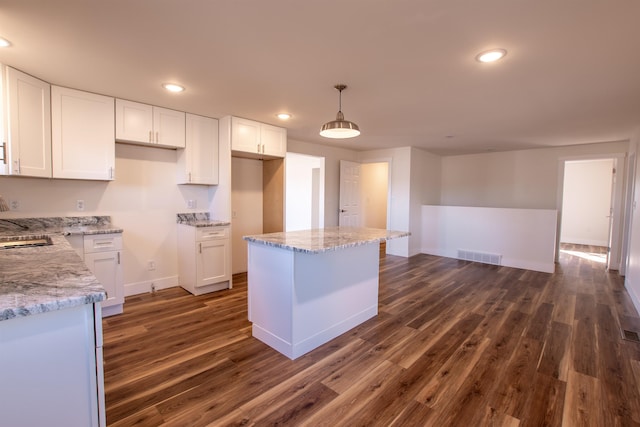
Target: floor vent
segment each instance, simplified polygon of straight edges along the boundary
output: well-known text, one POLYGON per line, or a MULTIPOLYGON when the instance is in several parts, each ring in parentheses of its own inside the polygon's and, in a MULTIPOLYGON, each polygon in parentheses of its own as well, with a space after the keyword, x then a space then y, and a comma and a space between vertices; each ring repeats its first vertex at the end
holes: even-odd
POLYGON ((640 335, 635 331, 626 330, 622 330, 623 339, 630 341, 636 342, 640 342, 640 335))
POLYGON ((458 259, 476 262, 489 264, 496 265, 502 265, 502 255, 475 251, 466 250, 458 249, 457 251, 458 255, 458 259))

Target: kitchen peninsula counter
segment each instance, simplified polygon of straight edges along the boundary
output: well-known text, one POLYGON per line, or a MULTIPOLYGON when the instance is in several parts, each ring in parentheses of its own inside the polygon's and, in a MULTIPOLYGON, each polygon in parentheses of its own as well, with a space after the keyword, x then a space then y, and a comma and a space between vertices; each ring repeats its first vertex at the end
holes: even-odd
POLYGON ((389 240, 395 238, 409 236, 408 232, 393 231, 383 229, 348 227, 329 227, 329 228, 284 232, 245 236, 245 240, 270 246, 305 253, 320 253, 337 250, 389 240))
POLYGON ((112 226, 109 217, 60 217, 56 218, 20 218, 0 219, 0 241, 7 243, 17 240, 45 240, 50 244, 42 246, 29 246, 0 249, 0 357, 0 377, 8 386, 0 389, 0 411, 4 425, 53 425, 102 427, 106 425, 103 374, 101 302, 105 300, 106 294, 102 285, 88 268, 65 236, 119 233, 123 230, 112 226))
POLYGON ((379 242, 409 236, 409 232, 364 228, 342 227, 245 236, 248 246, 248 310, 253 336, 290 358, 294 359, 312 350, 376 315, 378 309, 379 242))
POLYGON ((46 237, 51 240, 51 245, 20 248, 0 249, 0 321, 73 307, 79 305, 96 303, 106 299, 104 288, 86 266, 64 236, 71 235, 122 233, 122 229, 112 226, 106 217, 75 217, 59 218, 20 218, 0 220, 0 240, 11 238, 25 239, 29 237, 41 238, 46 237))

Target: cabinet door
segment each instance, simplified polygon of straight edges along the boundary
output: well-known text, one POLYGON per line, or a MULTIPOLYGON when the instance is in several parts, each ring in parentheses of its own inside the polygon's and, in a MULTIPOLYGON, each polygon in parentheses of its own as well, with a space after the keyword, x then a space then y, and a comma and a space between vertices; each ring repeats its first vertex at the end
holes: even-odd
POLYGON ((261 124, 261 135, 262 153, 266 155, 285 158, 287 147, 287 134, 285 128, 278 127, 265 124, 261 124))
POLYGON ((230 279, 230 272, 228 267, 230 264, 230 249, 228 239, 219 239, 196 243, 198 251, 196 261, 196 286, 202 286, 222 282, 230 279))
POLYGON ((157 107, 153 107, 154 142, 159 145, 167 147, 180 148, 185 148, 185 113, 178 111, 157 107))
POLYGON ((5 174, 39 177, 51 177, 51 117, 50 88, 49 84, 12 68, 5 67, 5 89, 7 124, 6 134, 8 142, 3 169, 5 174))
POLYGON ((218 185, 218 163, 219 159, 218 148, 218 120, 186 113, 186 144, 184 150, 178 150, 178 184, 193 184, 218 185))
POLYGON ((118 99, 116 99, 115 109, 116 117, 115 123, 116 127, 116 140, 127 142, 152 143, 154 141, 153 126, 153 107, 149 105, 118 99))
POLYGON ((122 265, 120 261, 121 255, 120 251, 85 253, 84 258, 85 263, 89 269, 96 277, 104 287, 107 293, 107 299, 101 303, 103 308, 116 304, 122 304, 124 300, 122 281, 122 265))
POLYGON ((114 105, 113 98, 61 87, 52 86, 52 146, 53 178, 108 180, 113 179, 113 170, 115 162, 114 105))
POLYGON ((232 117, 232 150, 258 154, 261 152, 260 131, 260 123, 242 118, 232 117))

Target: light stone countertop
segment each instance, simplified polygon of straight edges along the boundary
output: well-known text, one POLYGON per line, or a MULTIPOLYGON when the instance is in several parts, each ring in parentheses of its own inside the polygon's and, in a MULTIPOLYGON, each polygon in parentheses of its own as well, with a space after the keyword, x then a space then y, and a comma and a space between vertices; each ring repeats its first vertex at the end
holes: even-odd
POLYGON ((119 233, 123 230, 112 226, 108 217, 70 217, 68 218, 22 218, 0 219, 0 238, 17 237, 24 239, 31 235, 36 237, 49 236, 53 245, 21 248, 0 249, 0 321, 102 301, 107 298, 103 287, 68 242, 63 235, 119 233))
POLYGON ((227 221, 216 220, 210 218, 210 214, 207 212, 200 212, 198 213, 181 213, 177 214, 177 223, 189 226, 201 228, 206 227, 210 227, 229 226, 231 222, 227 221))
POLYGON ((396 231, 381 229, 346 227, 327 227, 329 228, 274 233, 244 236, 243 240, 283 249, 306 253, 321 253, 398 238, 409 236, 409 232, 396 231))

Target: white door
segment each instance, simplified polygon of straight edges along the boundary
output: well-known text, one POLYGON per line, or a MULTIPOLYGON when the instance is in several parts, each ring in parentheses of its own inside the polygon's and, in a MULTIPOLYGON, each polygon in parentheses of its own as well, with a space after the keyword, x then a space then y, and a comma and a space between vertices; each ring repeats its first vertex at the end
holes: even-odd
POLYGON ((359 163, 340 160, 340 191, 339 214, 339 226, 360 227, 361 225, 360 187, 360 178, 361 172, 359 163))

